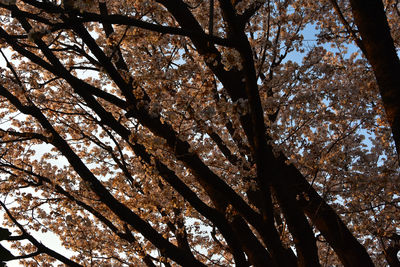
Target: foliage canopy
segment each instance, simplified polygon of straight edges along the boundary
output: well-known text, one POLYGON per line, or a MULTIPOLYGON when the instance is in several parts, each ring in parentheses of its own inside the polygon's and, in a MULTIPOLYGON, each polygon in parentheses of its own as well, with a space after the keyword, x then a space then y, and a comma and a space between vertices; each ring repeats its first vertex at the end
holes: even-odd
POLYGON ((8 240, 13 250, 0 246, 0 260, 18 259, 27 266, 47 266, 61 262, 69 266, 176 266, 337 266, 399 266, 399 166, 398 156, 400 140, 400 66, 396 51, 400 44, 400 6, 396 0, 323 0, 319 1, 263 0, 158 0, 64 0, 0 0, 0 46, 3 65, 0 70, 0 203, 5 216, 0 240, 8 240), (55 233, 71 254, 63 256, 35 235, 37 231, 55 233))

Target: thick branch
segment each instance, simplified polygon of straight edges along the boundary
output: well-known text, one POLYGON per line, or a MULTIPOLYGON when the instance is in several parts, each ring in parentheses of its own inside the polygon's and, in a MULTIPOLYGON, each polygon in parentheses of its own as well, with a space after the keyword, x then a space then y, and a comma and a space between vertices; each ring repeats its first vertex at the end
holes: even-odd
POLYGON ((391 127, 399 160, 400 158, 400 74, 400 61, 395 48, 394 43, 387 20, 383 4, 381 0, 352 0, 350 1, 355 21, 362 39, 362 43, 365 48, 367 58, 373 69, 379 88, 385 109, 388 122, 391 127))

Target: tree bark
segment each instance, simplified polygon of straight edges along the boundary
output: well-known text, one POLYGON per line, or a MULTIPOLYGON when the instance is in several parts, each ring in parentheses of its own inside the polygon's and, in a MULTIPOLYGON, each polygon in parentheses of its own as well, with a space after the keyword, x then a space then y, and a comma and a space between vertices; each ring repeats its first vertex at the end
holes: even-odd
POLYGON ((400 245, 393 245, 388 248, 387 248, 385 252, 385 256, 387 260, 390 267, 400 267, 400 262, 397 256, 397 255, 400 250, 400 245))
MULTIPOLYGON (((366 250, 353 235, 335 211, 326 202, 302 175, 293 165, 285 166, 280 167, 285 169, 286 175, 294 191, 296 191, 300 198, 305 195, 307 199, 300 199, 303 205, 302 206, 305 213, 315 227, 319 230, 330 245, 334 250, 343 265, 347 267, 353 267, 362 266, 364 267, 375 266, 366 250)), ((284 157, 281 153, 280 161, 283 161, 284 157)))
POLYGON ((366 56, 373 69, 380 91, 388 121, 391 127, 398 157, 399 159, 400 151, 400 62, 396 52, 382 1, 378 0, 350 0, 354 19, 362 39, 362 43, 365 49, 366 56))

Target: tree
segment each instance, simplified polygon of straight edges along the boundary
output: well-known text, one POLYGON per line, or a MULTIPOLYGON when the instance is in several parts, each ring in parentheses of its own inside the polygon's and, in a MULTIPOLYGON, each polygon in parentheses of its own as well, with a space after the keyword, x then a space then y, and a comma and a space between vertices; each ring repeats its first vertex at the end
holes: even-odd
POLYGON ((25 265, 48 265, 57 260, 69 266, 141 265, 224 266, 370 266, 399 265, 399 160, 398 88, 396 47, 400 45, 398 31, 400 15, 397 1, 368 1, 367 11, 359 4, 363 1, 258 1, 193 1, 171 0, 149 1, 104 1, 82 0, 71 1, 1 0, 1 49, 4 65, 1 69, 0 102, 1 113, 0 204, 4 212, 5 240, 11 241, 12 252, 2 247, 7 255, 1 260, 20 259, 25 265), (74 252, 69 256, 58 253, 36 235, 38 231, 56 233, 64 247, 74 252), (377 15, 377 22, 373 29, 365 18, 377 15), (304 33, 314 32, 316 40, 305 40, 304 33), (386 39, 378 48, 373 45, 381 36, 386 39), (355 51, 353 41, 362 53, 355 51))

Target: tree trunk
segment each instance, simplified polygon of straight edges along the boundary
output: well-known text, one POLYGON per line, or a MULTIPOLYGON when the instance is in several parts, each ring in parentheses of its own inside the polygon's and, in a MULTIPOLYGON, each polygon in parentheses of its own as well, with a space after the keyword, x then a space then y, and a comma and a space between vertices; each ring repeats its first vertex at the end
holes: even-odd
POLYGON ((373 69, 379 88, 382 98, 388 121, 391 127, 397 152, 399 159, 400 151, 400 66, 400 62, 395 49, 394 42, 390 33, 390 30, 382 1, 378 0, 350 0, 355 22, 357 26, 362 39, 362 42, 365 48, 366 56, 373 69))

